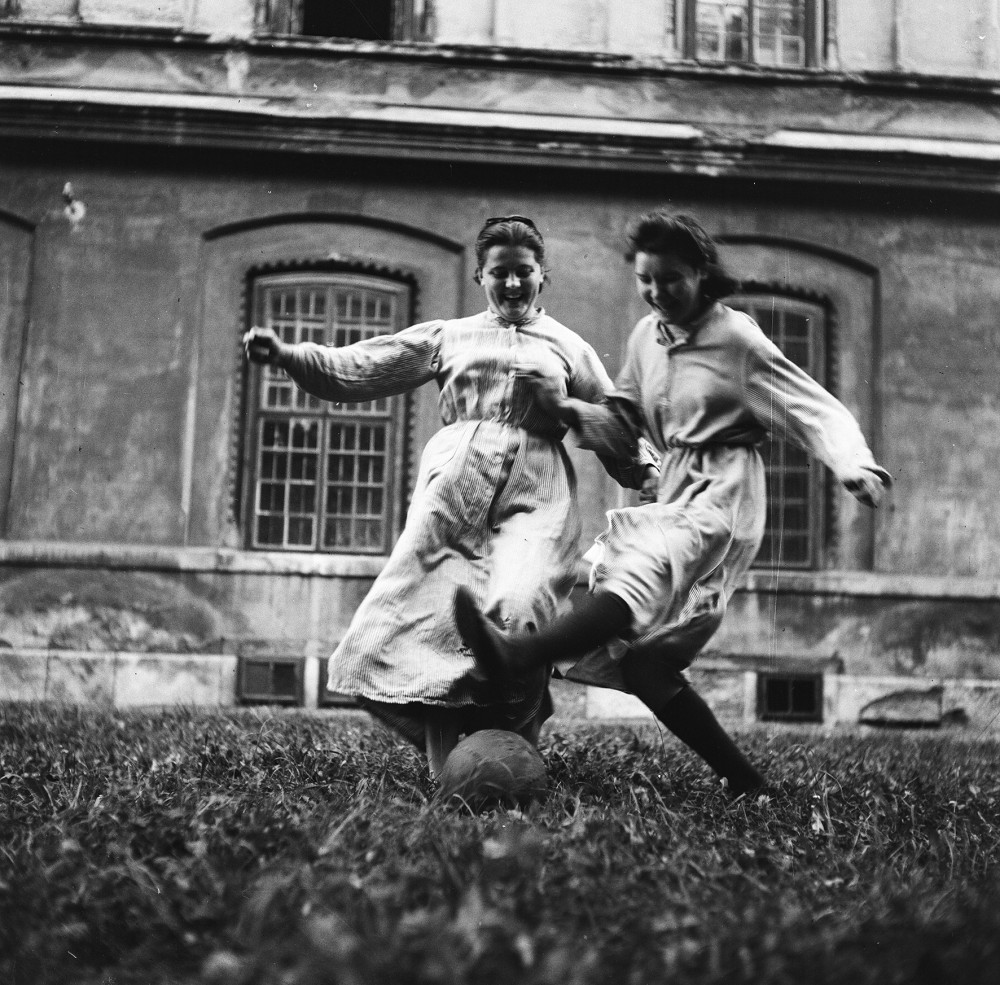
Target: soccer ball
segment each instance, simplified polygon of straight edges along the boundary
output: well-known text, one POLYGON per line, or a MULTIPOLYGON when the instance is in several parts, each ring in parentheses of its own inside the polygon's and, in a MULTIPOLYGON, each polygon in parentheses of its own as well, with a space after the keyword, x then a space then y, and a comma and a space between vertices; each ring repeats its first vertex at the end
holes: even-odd
POLYGON ((543 798, 547 790, 547 776, 541 756, 532 744, 515 732, 487 728, 469 735, 456 746, 447 758, 439 776, 439 787, 434 799, 452 806, 466 805, 477 811, 490 806, 520 807, 543 798))

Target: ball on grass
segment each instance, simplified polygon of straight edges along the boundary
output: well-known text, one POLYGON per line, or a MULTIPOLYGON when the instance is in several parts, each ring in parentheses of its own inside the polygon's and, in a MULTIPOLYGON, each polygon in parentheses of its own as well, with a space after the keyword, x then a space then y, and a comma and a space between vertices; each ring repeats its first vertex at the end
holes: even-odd
POLYGON ((452 806, 467 805, 475 811, 491 806, 522 807, 534 800, 542 800, 547 790, 547 776, 542 758, 534 746, 518 734, 503 730, 488 729, 475 732, 461 741, 448 756, 441 771, 436 799, 452 806))

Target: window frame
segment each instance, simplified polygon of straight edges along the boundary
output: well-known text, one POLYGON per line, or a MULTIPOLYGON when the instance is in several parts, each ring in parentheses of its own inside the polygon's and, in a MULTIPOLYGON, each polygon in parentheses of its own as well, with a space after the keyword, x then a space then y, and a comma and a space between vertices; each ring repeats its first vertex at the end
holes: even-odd
MULTIPOLYGON (((745 312, 760 323, 754 309, 768 302, 778 302, 782 312, 820 317, 818 325, 810 328, 809 348, 810 356, 809 365, 802 367, 815 381, 835 393, 835 353, 834 344, 836 327, 833 309, 829 299, 804 292, 794 292, 783 286, 743 283, 739 290, 725 299, 726 305, 745 312)), ((808 458, 808 555, 802 561, 791 561, 779 555, 777 560, 755 558, 752 567, 757 570, 814 571, 823 570, 832 546, 835 514, 834 484, 828 470, 820 463, 808 458)), ((772 482, 783 482, 786 472, 780 463, 773 473, 771 467, 771 450, 777 448, 784 460, 783 441, 769 437, 761 448, 767 471, 768 526, 761 547, 761 553, 766 547, 773 505, 778 500, 784 500, 785 492, 779 497, 772 495, 772 482)), ((771 338, 763 324, 760 328, 771 338)))
MULTIPOLYGON (((260 407, 261 392, 265 379, 265 368, 248 362, 244 365, 240 421, 242 449, 236 494, 237 520, 244 550, 301 554, 387 557, 401 532, 409 489, 408 473, 410 433, 412 426, 412 401, 409 393, 383 399, 389 404, 385 415, 388 450, 385 460, 385 481, 383 487, 383 534, 380 544, 369 549, 355 544, 344 547, 323 545, 323 529, 326 518, 328 447, 326 436, 328 421, 372 421, 372 416, 347 410, 339 413, 325 400, 318 409, 260 407), (257 542, 256 531, 261 452, 260 422, 269 416, 273 419, 315 418, 321 422, 315 485, 317 499, 313 512, 315 531, 312 545, 257 542)), ((394 321, 393 334, 413 323, 417 292, 414 278, 394 272, 353 265, 327 263, 252 270, 247 274, 246 326, 264 324, 262 303, 268 289, 277 286, 323 285, 328 291, 346 287, 386 291, 396 295, 398 308, 394 321)))
MULTIPOLYGON (((255 13, 255 33, 259 35, 272 35, 284 37, 300 37, 306 39, 323 39, 352 40, 346 36, 306 35, 302 30, 305 18, 304 8, 308 0, 256 0, 255 13)), ((381 43, 431 40, 430 36, 433 7, 429 0, 386 0, 391 28, 391 36, 381 43)))
POLYGON ((683 4, 682 18, 675 18, 683 24, 682 53, 684 57, 703 65, 745 66, 773 70, 798 70, 813 69, 821 66, 821 40, 824 27, 824 0, 803 0, 805 22, 803 35, 804 61, 802 65, 789 65, 760 62, 757 58, 757 47, 756 34, 753 28, 755 8, 762 0, 746 0, 749 28, 747 36, 748 58, 738 61, 724 58, 716 59, 707 59, 698 57, 698 31, 697 24, 698 4, 706 0, 674 0, 683 4))

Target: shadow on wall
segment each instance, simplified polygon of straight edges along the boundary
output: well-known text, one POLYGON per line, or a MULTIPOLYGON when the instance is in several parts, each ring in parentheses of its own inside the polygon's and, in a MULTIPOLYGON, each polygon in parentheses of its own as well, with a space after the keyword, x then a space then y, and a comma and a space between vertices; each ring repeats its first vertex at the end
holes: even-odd
POLYGON ((961 678, 1000 678, 1000 604, 974 605, 922 603, 895 607, 881 616, 873 627, 872 642, 876 651, 882 653, 891 664, 890 672, 902 675, 961 678))
POLYGON ((233 636, 233 619, 173 580, 146 573, 63 569, 58 571, 37 570, 0 582, 0 647, 17 648, 131 652, 192 653, 220 651, 224 638, 233 636))

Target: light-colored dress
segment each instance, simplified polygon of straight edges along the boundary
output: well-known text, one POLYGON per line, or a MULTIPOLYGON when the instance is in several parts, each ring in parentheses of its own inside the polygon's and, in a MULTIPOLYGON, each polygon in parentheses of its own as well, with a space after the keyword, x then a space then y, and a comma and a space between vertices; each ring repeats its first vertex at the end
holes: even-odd
MULTIPOLYGON (((329 689, 354 696, 417 743, 423 737, 419 723, 406 723, 385 706, 506 706, 509 717, 491 721, 491 727, 518 727, 547 700, 546 676, 501 687, 485 680, 457 634, 453 613, 454 589, 464 584, 500 626, 523 631, 550 621, 568 597, 578 575, 580 523, 574 471, 562 441, 567 428, 539 409, 524 373, 537 372, 561 380, 568 394, 588 402, 602 402, 614 386, 595 351, 582 338, 539 310, 514 326, 488 311, 464 319, 431 321, 338 349, 306 343, 295 346, 285 371, 306 391, 333 402, 366 400, 406 392, 434 380, 440 389, 439 408, 444 425, 424 448, 404 531, 329 662, 329 689)), ((601 458, 608 472, 623 485, 639 489, 645 464, 652 460, 630 449, 601 458)))
POLYGON ((627 602, 634 618, 631 635, 582 659, 566 676, 582 682, 623 688, 617 665, 628 650, 659 657, 675 672, 678 689, 684 685, 683 671, 722 622, 729 597, 759 551, 766 520, 765 468, 757 446, 770 433, 804 448, 829 467, 838 478, 855 466, 879 469, 854 417, 848 409, 779 350, 749 316, 715 301, 699 318, 684 328, 663 324, 655 314, 644 317, 633 331, 611 405, 580 409, 579 445, 606 454, 626 454, 622 423, 628 422, 632 442, 643 433, 663 456, 656 503, 609 511, 607 528, 587 556, 594 561, 590 587, 615 593, 627 602))

